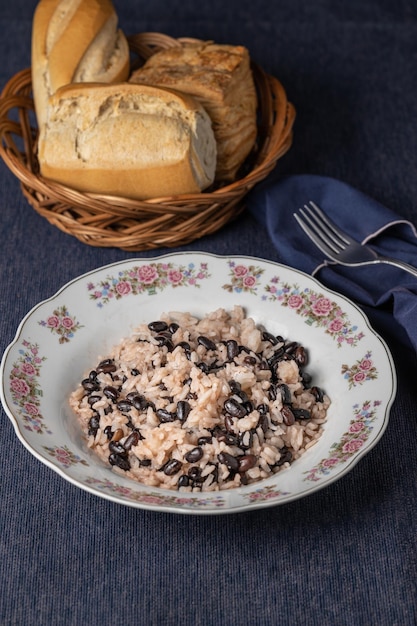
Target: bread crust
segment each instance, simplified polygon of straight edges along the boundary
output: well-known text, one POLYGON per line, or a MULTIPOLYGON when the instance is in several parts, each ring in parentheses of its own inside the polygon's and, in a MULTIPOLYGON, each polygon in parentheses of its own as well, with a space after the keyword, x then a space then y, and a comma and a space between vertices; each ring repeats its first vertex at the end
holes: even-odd
POLYGON ((51 97, 47 120, 40 134, 38 155, 42 176, 84 192, 129 197, 141 200, 158 197, 200 192, 213 182, 216 162, 216 144, 209 116, 194 98, 171 90, 126 83, 108 86, 100 84, 84 83, 62 87, 51 97))
POLYGON ((199 100, 211 117, 218 148, 216 179, 220 181, 233 181, 239 169, 253 147, 257 136, 256 116, 257 100, 255 87, 250 67, 249 51, 244 47, 206 42, 187 43, 159 51, 148 59, 144 66, 131 73, 130 82, 175 89, 190 94, 199 100))
POLYGON ((84 58, 95 53, 107 67, 98 67, 96 71, 88 76, 88 80, 104 82, 116 82, 127 80, 129 73, 129 48, 124 34, 117 30, 117 17, 111 0, 41 0, 35 10, 32 28, 32 82, 35 107, 39 128, 45 122, 49 97, 60 87, 76 80, 82 81, 82 77, 77 76, 77 71, 83 63, 84 58))

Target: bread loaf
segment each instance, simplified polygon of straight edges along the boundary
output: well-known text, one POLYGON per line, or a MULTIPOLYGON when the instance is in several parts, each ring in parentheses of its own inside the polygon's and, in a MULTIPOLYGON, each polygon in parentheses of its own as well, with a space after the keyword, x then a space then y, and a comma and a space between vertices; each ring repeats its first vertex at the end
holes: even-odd
POLYGON ((192 95, 200 101, 210 116, 217 143, 217 162, 216 179, 220 181, 231 181, 235 179, 238 170, 252 149, 257 135, 256 117, 257 97, 251 70, 248 50, 244 47, 203 42, 185 42, 181 46, 173 47, 159 51, 149 58, 143 66, 131 74, 130 82, 172 88, 192 95))
POLYGON ((148 86, 125 83, 114 85, 85 84, 69 85, 59 89, 50 99, 46 121, 40 132, 38 155, 42 176, 81 191, 143 199, 199 192, 213 183, 216 161, 216 144, 209 116, 197 101, 187 95, 148 86))
POLYGON ((32 28, 32 83, 35 108, 39 129, 45 122, 49 98, 59 87, 74 82, 101 82, 105 83, 120 82, 127 80, 129 73, 129 47, 124 34, 117 27, 118 19, 111 0, 41 0, 35 11, 32 28))

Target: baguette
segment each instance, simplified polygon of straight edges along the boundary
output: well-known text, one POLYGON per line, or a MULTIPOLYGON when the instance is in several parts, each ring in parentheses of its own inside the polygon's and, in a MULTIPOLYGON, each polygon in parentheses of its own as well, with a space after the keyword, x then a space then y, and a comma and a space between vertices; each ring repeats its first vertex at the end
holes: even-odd
POLYGON ((253 147, 257 136, 256 112, 257 106, 257 99, 248 50, 243 46, 237 46, 207 42, 183 42, 181 46, 160 50, 150 57, 142 67, 134 71, 129 80, 133 83, 145 84, 175 89, 193 96, 199 100, 211 118, 217 143, 217 158, 216 181, 234 181, 238 171, 253 147))
POLYGON ((200 104, 191 97, 174 91, 126 83, 110 85, 84 83, 62 87, 50 98, 47 120, 40 132, 38 156, 42 176, 84 192, 121 196, 142 200, 157 197, 200 192, 213 182, 216 163, 216 144, 209 116, 200 104))
POLYGON ((34 104, 39 129, 45 123, 49 98, 59 88, 70 83, 89 82, 118 83, 128 79, 130 68, 129 47, 125 36, 117 27, 118 19, 111 0, 41 0, 35 10, 32 27, 32 81, 34 104))

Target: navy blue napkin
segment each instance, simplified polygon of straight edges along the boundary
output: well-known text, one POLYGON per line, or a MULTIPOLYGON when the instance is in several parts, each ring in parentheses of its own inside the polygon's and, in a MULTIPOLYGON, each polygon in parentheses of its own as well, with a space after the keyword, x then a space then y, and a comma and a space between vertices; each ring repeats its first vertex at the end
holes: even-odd
POLYGON ((247 209, 267 230, 276 248, 279 262, 303 271, 314 276, 324 285, 348 297, 362 308, 376 330, 389 341, 398 341, 417 351, 417 278, 402 270, 385 264, 362 267, 345 267, 325 260, 322 252, 310 241, 293 216, 296 210, 312 200, 338 225, 362 243, 368 243, 379 253, 397 258, 417 267, 417 231, 412 223, 400 217, 391 210, 349 185, 333 178, 310 175, 294 175, 275 181, 266 181, 255 188, 247 197, 247 209))

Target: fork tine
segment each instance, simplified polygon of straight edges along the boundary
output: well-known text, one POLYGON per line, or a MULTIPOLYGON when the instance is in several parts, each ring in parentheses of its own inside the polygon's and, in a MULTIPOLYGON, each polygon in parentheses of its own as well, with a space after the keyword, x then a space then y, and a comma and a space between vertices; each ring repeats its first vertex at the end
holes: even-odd
POLYGON ((304 208, 308 210, 309 214, 315 221, 319 227, 324 229, 328 236, 339 246, 343 248, 352 243, 357 243, 350 236, 339 228, 312 200, 304 208))
POLYGON ((340 250, 329 245, 327 240, 324 240, 321 233, 314 224, 305 213, 302 209, 298 209, 301 216, 294 212, 294 216, 297 222, 307 235, 324 254, 334 260, 335 256, 340 250))

